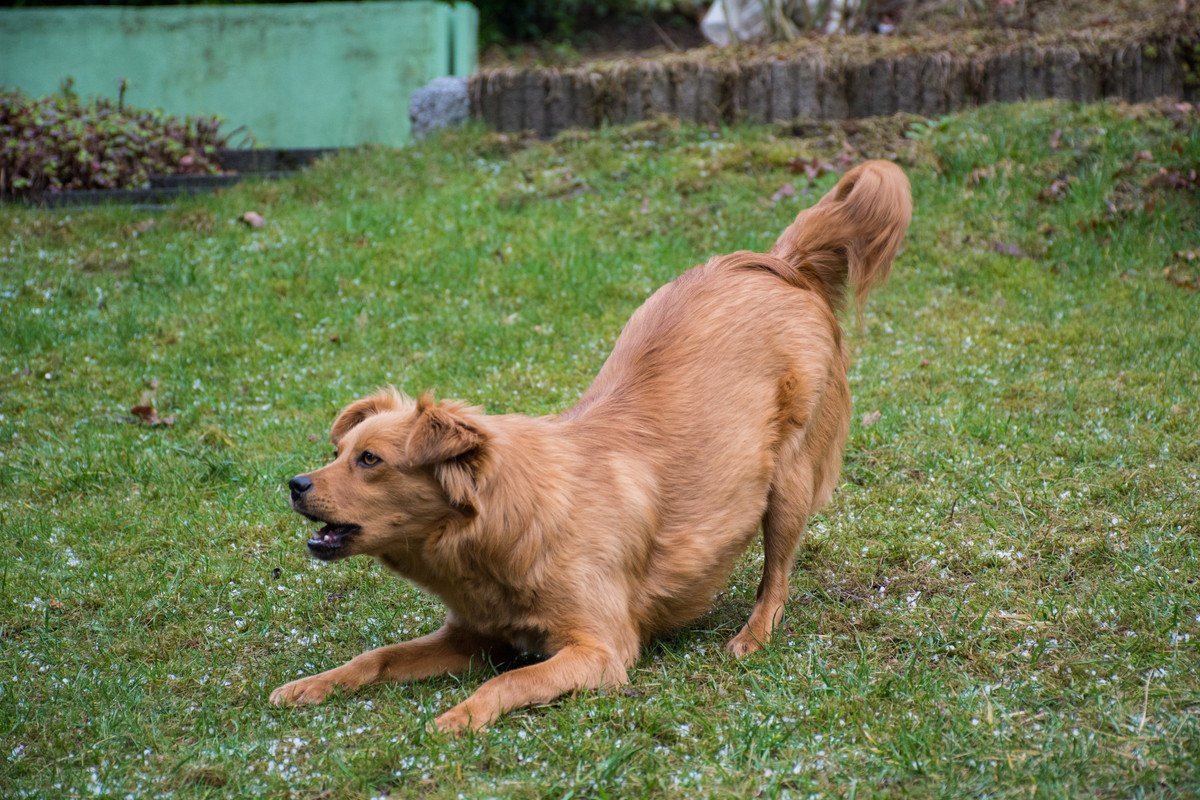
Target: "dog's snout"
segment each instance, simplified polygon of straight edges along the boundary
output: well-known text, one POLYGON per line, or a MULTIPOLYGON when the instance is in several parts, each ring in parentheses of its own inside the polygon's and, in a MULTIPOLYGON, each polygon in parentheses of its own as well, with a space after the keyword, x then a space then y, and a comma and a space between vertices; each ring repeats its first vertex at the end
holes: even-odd
POLYGON ((292 498, 296 499, 312 488, 312 482, 310 478, 302 475, 291 478, 288 485, 290 489, 292 498))

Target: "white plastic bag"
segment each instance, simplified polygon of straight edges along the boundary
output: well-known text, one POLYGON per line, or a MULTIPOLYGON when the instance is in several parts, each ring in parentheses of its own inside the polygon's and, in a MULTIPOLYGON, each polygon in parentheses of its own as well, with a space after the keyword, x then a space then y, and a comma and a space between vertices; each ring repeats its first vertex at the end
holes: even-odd
POLYGON ((701 31, 708 41, 721 47, 727 46, 734 41, 746 42, 759 40, 765 37, 768 31, 767 20, 764 10, 772 0, 715 0, 702 19, 700 25, 701 31))
POLYGON ((781 38, 791 38, 798 32, 789 19, 789 12, 796 9, 796 4, 803 4, 809 15, 819 13, 820 6, 825 18, 822 28, 825 33, 834 33, 842 28, 851 0, 834 0, 826 5, 819 0, 715 0, 701 21, 700 30, 709 42, 723 47, 735 42, 755 42, 775 38, 773 28, 780 28, 786 34, 781 38))

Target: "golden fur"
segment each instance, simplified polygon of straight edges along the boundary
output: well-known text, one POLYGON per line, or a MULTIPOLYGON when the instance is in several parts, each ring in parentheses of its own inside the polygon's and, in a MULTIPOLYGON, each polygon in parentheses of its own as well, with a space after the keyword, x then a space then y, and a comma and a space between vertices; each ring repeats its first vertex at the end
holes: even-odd
POLYGON ((321 702, 333 689, 384 680, 410 680, 463 669, 485 653, 524 651, 548 658, 494 677, 434 722, 438 730, 480 729, 510 709, 548 701, 573 690, 622 684, 646 640, 702 615, 761 526, 766 565, 750 620, 727 646, 738 657, 768 641, 783 612, 794 551, 809 516, 830 498, 838 479, 850 414, 847 352, 836 316, 848 281, 860 305, 870 288, 885 280, 911 217, 908 181, 897 166, 869 161, 849 172, 819 203, 801 213, 767 254, 741 252, 711 259, 658 290, 630 319, 594 383, 574 407, 557 416, 487 415, 460 402, 410 398, 389 388, 343 409, 330 433, 338 455, 329 465, 293 480, 293 507, 328 524, 309 544, 324 559, 364 553, 441 598, 449 610, 444 626, 432 635, 365 653, 338 668, 286 684, 271 695, 276 704, 321 702))

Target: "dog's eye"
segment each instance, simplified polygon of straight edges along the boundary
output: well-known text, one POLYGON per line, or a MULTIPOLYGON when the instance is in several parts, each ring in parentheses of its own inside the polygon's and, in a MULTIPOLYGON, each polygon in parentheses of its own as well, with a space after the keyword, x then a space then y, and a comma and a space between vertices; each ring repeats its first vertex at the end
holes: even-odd
POLYGON ((381 459, 371 451, 363 451, 363 452, 358 459, 359 464, 366 467, 372 467, 379 463, 381 459))

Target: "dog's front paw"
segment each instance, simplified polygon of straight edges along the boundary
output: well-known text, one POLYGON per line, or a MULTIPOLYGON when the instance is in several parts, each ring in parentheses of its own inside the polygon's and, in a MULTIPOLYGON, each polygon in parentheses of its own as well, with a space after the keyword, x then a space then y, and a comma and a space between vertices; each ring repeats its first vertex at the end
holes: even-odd
POLYGON ((486 719, 473 715, 466 703, 462 703, 436 718, 429 726, 431 732, 455 735, 461 735, 469 731, 480 731, 486 726, 486 719))
POLYGON ((747 627, 742 629, 736 636, 727 643, 726 650, 732 655, 737 658, 741 658, 755 652, 761 648, 762 644, 747 627))
POLYGON ((270 696, 270 702, 275 706, 309 704, 317 704, 323 702, 333 690, 335 684, 320 675, 316 675, 292 681, 276 689, 270 696))

